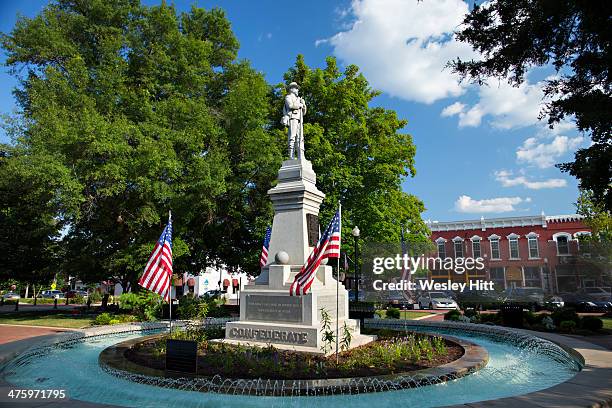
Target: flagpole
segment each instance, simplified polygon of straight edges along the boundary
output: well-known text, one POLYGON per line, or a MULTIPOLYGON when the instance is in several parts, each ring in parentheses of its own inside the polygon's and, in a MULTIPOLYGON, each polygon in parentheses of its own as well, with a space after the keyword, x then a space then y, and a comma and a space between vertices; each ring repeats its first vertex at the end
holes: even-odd
MULTIPOLYGON (((172 333, 172 295, 171 291, 172 285, 172 274, 170 277, 170 284, 168 289, 169 295, 169 328, 170 336, 172 333)), ((169 217, 168 222, 172 221, 171 220, 171 210, 169 210, 169 217)))
POLYGON ((338 366, 339 360, 338 350, 339 346, 339 289, 340 281, 339 283, 340 274, 339 276, 340 266, 340 253, 342 233, 342 220, 341 207, 341 203, 339 200, 339 224, 340 238, 339 242, 340 246, 338 254, 337 271, 336 300, 336 363, 338 366))

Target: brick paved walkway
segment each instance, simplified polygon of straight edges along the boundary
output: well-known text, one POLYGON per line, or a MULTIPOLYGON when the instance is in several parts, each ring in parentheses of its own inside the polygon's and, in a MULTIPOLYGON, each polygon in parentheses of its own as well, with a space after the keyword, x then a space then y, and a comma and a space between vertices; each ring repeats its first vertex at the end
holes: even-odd
POLYGON ((24 339, 44 335, 53 334, 61 332, 70 331, 69 329, 56 328, 13 325, 0 325, 0 344, 5 344, 10 342, 24 339))

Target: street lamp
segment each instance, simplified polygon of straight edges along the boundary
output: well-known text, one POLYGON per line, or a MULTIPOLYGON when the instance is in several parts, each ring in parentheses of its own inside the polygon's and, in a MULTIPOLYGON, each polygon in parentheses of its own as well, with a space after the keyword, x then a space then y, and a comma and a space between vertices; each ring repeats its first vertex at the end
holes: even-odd
POLYGON ((354 254, 355 259, 354 263, 355 275, 355 281, 356 283, 355 288, 355 301, 358 302, 359 300, 359 280, 358 257, 358 240, 360 235, 360 231, 357 225, 352 229, 352 234, 354 238, 355 253, 354 254))

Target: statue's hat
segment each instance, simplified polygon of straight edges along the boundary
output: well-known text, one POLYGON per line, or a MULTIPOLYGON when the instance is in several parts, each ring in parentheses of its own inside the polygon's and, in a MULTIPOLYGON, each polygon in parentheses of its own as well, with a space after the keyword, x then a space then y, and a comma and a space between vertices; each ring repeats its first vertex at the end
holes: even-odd
POLYGON ((288 87, 288 89, 295 88, 299 89, 299 85, 295 82, 291 82, 288 87))

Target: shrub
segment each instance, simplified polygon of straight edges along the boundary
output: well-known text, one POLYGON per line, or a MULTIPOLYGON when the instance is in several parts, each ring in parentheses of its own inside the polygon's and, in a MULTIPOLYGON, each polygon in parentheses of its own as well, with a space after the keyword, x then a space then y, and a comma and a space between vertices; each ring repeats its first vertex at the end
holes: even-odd
POLYGON ((531 311, 523 312, 523 316, 525 320, 529 325, 533 325, 538 324, 541 322, 541 316, 537 315, 531 311))
POLYGON ((556 329, 556 327, 553 320, 549 315, 545 315, 541 320, 541 323, 546 330, 551 330, 551 331, 556 329))
POLYGON ((208 313, 209 309, 209 304, 214 303, 214 300, 202 299, 198 299, 191 296, 183 296, 179 301, 178 312, 177 312, 181 319, 202 319, 206 317, 208 313))
POLYGON ((120 310, 129 311, 134 311, 139 307, 142 302, 140 297, 135 293, 129 292, 131 293, 124 293, 120 295, 119 300, 119 306, 120 310))
POLYGON ((89 295, 89 299, 90 299, 92 303, 97 303, 101 301, 102 300, 102 296, 100 292, 95 290, 89 295))
POLYGON ((576 322, 572 320, 565 320, 560 322, 560 330, 564 332, 568 332, 570 333, 574 331, 576 327, 576 322))
POLYGON ((152 321, 157 320, 161 313, 161 304, 159 295, 148 291, 137 293, 123 293, 119 298, 120 310, 133 313, 137 316, 139 320, 146 321, 152 321))
POLYGON ((450 311, 444 314, 444 320, 454 321, 458 321, 460 316, 462 316, 460 311, 456 310, 450 310, 450 311))
POLYGON ((594 331, 598 331, 602 329, 603 327, 603 322, 600 318, 592 316, 586 316, 582 318, 581 324, 583 329, 594 331))
POLYGON ((551 317, 556 325, 560 326, 561 321, 573 321, 577 326, 580 321, 580 318, 573 308, 563 308, 552 312, 551 317))
POLYGON ((501 315, 498 313, 481 313, 482 314, 479 314, 481 323, 490 324, 497 324, 497 325, 501 324, 502 318, 501 320, 501 315))
POLYGON ((400 311, 398 308, 390 307, 387 310, 386 314, 387 318, 399 319, 400 317, 400 311))
POLYGON ((111 323, 112 317, 109 313, 102 313, 95 317, 93 324, 96 325, 107 325, 111 323))

